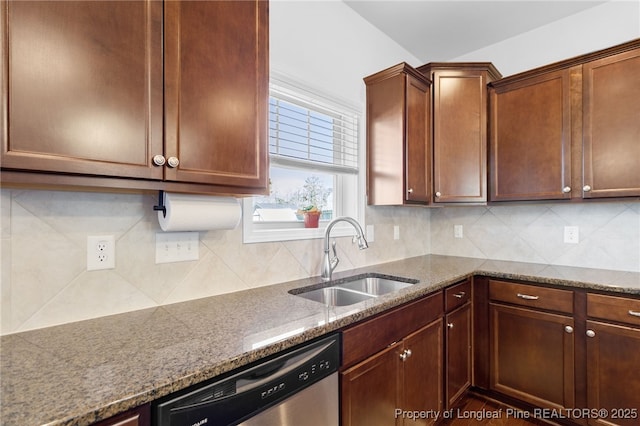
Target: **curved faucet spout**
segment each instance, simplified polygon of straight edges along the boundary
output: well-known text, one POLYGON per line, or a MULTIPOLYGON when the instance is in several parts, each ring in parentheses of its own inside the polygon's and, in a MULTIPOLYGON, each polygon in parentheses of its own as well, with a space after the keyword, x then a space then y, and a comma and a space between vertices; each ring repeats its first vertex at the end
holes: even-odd
POLYGON ((335 242, 334 240, 333 251, 334 256, 332 260, 330 257, 330 234, 331 230, 336 223, 343 221, 351 224, 356 231, 355 239, 357 239, 358 247, 361 250, 368 248, 368 244, 365 238, 361 225, 354 219, 350 217, 338 217, 330 222, 325 229, 324 244, 324 254, 322 266, 322 281, 330 281, 333 270, 334 270, 339 262, 335 247, 335 242))

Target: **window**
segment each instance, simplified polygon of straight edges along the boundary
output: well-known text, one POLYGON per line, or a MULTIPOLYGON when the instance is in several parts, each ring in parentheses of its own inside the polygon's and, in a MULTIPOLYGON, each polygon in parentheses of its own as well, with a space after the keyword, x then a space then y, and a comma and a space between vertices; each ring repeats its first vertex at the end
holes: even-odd
MULTIPOLYGON (((360 181, 359 124, 359 115, 353 107, 346 106, 342 102, 325 98, 298 84, 287 82, 282 78, 272 76, 270 86, 269 117, 270 193, 266 196, 257 196, 245 199, 243 205, 243 242, 256 242, 319 238, 323 236, 324 228, 329 221, 340 216, 351 216, 362 222, 363 198, 358 188, 363 186, 360 181), (321 211, 319 228, 305 228, 302 211, 314 206, 321 211)), ((352 230, 336 227, 331 235, 352 235, 352 230)))

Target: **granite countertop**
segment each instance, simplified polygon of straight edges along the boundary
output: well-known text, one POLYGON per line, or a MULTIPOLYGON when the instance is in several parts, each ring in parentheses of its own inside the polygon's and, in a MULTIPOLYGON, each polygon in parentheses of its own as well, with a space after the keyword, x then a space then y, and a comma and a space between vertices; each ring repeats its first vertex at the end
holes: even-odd
POLYGON ((396 293, 339 308, 332 308, 289 294, 288 290, 320 283, 319 277, 315 277, 223 295, 4 336, 0 339, 1 421, 2 425, 87 425, 158 398, 350 324, 418 297, 428 294, 472 275, 480 275, 607 291, 640 296, 640 273, 612 271, 432 255, 428 255, 333 274, 335 279, 369 272, 418 279, 419 283, 396 293))

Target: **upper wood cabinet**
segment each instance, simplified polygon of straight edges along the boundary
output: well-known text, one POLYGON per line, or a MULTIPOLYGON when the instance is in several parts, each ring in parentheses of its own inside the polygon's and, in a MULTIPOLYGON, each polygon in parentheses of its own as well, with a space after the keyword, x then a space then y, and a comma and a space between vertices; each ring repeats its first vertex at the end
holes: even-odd
POLYGON ((162 104, 162 3, 153 1, 124 2, 10 1, 1 4, 2 70, 2 167, 12 169, 162 179, 163 170, 153 166, 150 156, 163 151, 162 104))
MULTIPOLYGON (((2 171, 54 172, 39 179, 44 183, 178 190, 189 192, 255 193, 266 190, 268 178, 267 112, 268 104, 268 2, 256 0, 219 2, 184 1, 86 2, 6 2, 1 5, 2 87, 2 171), (88 176, 103 177, 89 181, 88 176)), ((25 181, 37 181, 33 175, 23 175, 25 181)))
POLYGON ((487 199, 487 112, 488 104, 487 84, 502 76, 491 63, 430 63, 416 68, 432 80, 433 175, 433 203, 486 203, 487 199))
POLYGON ((430 94, 430 82, 424 75, 405 63, 402 63, 365 78, 367 103, 367 190, 368 204, 376 205, 429 204, 431 196, 430 94))
POLYGON ((268 1, 197 1, 183 2, 169 1, 165 3, 165 156, 177 158, 179 162, 177 167, 165 169, 166 180, 261 188, 267 188, 268 156, 267 135, 268 77, 268 1))
POLYGON ((495 201, 518 200, 542 200, 571 198, 571 83, 569 70, 560 70, 513 81, 506 80, 493 83, 490 98, 491 111, 490 176, 490 200, 495 201))
POLYGON ((636 49, 589 62, 583 65, 583 121, 584 165, 583 198, 600 197, 640 196, 640 47, 636 49))
POLYGON ((529 200, 554 200, 611 197, 640 196, 640 39, 621 45, 553 64, 490 83, 490 130, 489 173, 490 201, 529 200))

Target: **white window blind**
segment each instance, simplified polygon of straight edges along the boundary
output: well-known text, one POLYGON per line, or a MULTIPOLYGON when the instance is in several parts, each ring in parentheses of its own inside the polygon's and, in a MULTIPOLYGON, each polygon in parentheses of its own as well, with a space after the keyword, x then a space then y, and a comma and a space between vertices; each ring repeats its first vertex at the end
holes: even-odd
POLYGON ((272 83, 270 93, 269 147, 271 162, 275 164, 305 167, 322 171, 358 174, 358 119, 357 114, 306 97, 302 94, 293 92, 285 87, 272 83))

